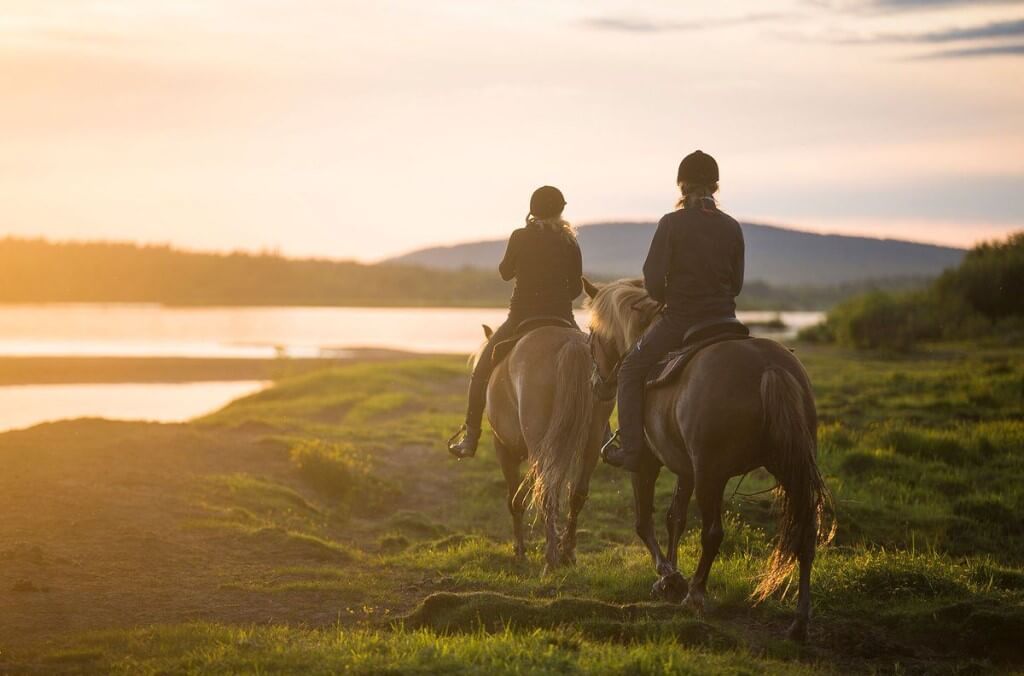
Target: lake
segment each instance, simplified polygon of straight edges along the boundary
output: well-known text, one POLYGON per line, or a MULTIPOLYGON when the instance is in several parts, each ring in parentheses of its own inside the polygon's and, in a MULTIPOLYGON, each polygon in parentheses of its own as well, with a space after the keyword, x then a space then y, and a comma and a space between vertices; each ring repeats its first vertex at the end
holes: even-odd
MULTIPOLYGON (((0 356, 186 357, 210 358, 344 357, 347 348, 368 347, 427 353, 467 353, 477 349, 482 339, 481 323, 496 326, 506 317, 505 309, 424 308, 246 307, 172 308, 156 305, 109 304, 0 306, 0 356)), ((794 336, 798 329, 817 323, 824 315, 819 312, 740 312, 743 321, 765 321, 779 315, 788 328, 782 332, 760 332, 780 339, 794 336)), ((587 312, 577 311, 579 325, 586 326, 587 312)))
MULTIPOLYGON (((503 309, 425 308, 244 307, 180 308, 133 304, 0 305, 0 357, 171 357, 225 359, 298 358, 347 358, 352 348, 381 348, 423 353, 469 353, 478 347, 483 337, 481 324, 498 325, 507 315, 503 309)), ((260 389, 265 384, 253 381, 234 382, 25 385, 0 387, 0 431, 58 419, 89 416, 170 422, 187 420, 220 408, 231 400, 260 389)), ((741 312, 739 318, 749 322, 770 320, 778 314, 787 327, 784 331, 759 333, 783 339, 794 336, 797 330, 822 320, 820 312, 741 312)), ((586 327, 587 312, 579 311, 576 319, 586 327)))
POLYGON ((216 410, 235 399, 258 391, 268 384, 256 381, 139 384, 129 383, 50 385, 20 385, 0 387, 0 431, 22 428, 45 422, 71 418, 94 417, 128 420, 145 420, 159 422, 178 422, 188 420, 216 410))

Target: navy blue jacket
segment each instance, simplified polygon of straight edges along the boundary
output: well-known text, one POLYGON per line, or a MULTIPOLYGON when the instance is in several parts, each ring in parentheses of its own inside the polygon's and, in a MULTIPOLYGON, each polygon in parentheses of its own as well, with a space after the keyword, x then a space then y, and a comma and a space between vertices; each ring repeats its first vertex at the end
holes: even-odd
POLYGON ((696 320, 735 315, 735 298, 741 291, 744 279, 744 242, 741 228, 737 221, 718 209, 712 199, 703 199, 701 206, 687 207, 666 215, 660 220, 643 269, 645 285, 651 297, 666 305, 666 312, 696 320))

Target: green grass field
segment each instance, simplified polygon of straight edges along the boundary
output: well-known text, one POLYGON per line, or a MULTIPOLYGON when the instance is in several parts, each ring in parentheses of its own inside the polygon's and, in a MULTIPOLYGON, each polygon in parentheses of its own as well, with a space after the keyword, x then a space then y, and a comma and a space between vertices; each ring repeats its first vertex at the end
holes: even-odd
MULTIPOLYGON (((729 498, 725 541, 711 576, 709 612, 701 619, 676 606, 648 601, 654 573, 633 529, 631 489, 626 474, 599 466, 582 516, 578 565, 543 576, 537 527, 526 566, 513 566, 503 481, 489 446, 472 461, 451 461, 442 442, 460 421, 466 372, 461 359, 445 358, 358 364, 297 376, 186 426, 79 421, 0 436, 6 526, 0 526, 0 672, 227 673, 300 672, 634 673, 1005 672, 1024 669, 1024 350, 944 347, 897 359, 813 347, 798 350, 815 383, 820 415, 819 456, 837 505, 839 528, 835 543, 817 556, 813 580, 815 613, 809 641, 803 647, 782 640, 795 601, 790 594, 755 606, 747 599, 769 551, 773 525, 769 495, 729 498), (136 580, 139 567, 153 574, 136 580), (60 491, 61 500, 39 498, 60 491)), ((688 576, 700 551, 695 508, 679 556, 688 576)), ((772 486, 771 477, 754 472, 741 485, 744 495, 772 486)), ((666 509, 674 478, 664 473, 659 484, 659 510, 666 509)))

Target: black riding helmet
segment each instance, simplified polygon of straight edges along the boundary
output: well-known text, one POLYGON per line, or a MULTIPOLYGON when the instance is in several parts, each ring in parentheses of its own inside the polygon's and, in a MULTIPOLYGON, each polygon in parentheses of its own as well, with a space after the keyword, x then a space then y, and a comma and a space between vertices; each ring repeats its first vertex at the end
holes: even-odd
POLYGON ((710 185, 719 181, 719 169, 714 157, 697 150, 684 158, 679 165, 677 176, 677 183, 683 183, 703 185, 710 185))
POLYGON ((542 219, 551 218, 559 215, 563 210, 566 203, 563 195, 560 190, 552 186, 543 186, 534 191, 531 197, 530 204, 530 214, 537 219, 542 219))

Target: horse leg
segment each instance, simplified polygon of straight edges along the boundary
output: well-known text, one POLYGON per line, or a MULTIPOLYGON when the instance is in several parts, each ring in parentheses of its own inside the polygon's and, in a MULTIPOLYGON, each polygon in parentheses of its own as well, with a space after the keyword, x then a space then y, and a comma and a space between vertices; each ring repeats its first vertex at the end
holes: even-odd
MULTIPOLYGON (((655 484, 660 470, 660 464, 650 452, 645 452, 637 472, 632 474, 632 478, 635 506, 635 525, 636 533, 647 548, 651 555, 653 564, 660 577, 673 572, 661 549, 656 536, 653 517, 655 484)), ((659 587, 660 579, 652 589, 652 596, 660 597, 663 590, 659 587)))
POLYGON ((721 517, 725 481, 710 480, 698 480, 696 487, 697 499, 702 521, 701 554, 695 573, 691 580, 688 593, 684 602, 691 607, 699 614, 703 614, 705 609, 706 584, 711 567, 720 547, 724 534, 721 517))
POLYGON ((578 517, 587 499, 589 490, 589 482, 599 456, 597 452, 587 454, 582 468, 578 484, 573 486, 570 498, 569 513, 566 526, 561 538, 560 549, 560 560, 562 564, 570 565, 575 564, 576 534, 578 517))
POLYGON ((557 527, 558 507, 555 501, 546 498, 541 506, 545 525, 546 546, 545 551, 545 572, 555 569, 560 565, 561 561, 559 546, 557 527))
POLYGON ((686 524, 688 507, 694 488, 692 472, 678 476, 677 485, 666 519, 668 533, 667 560, 672 569, 670 573, 664 575, 656 584, 660 596, 675 602, 682 601, 688 591, 688 584, 685 578, 678 570, 678 546, 686 524))
POLYGON ((527 497, 530 491, 523 489, 519 469, 520 461, 502 444, 495 437, 495 447, 507 486, 507 506, 512 517, 514 540, 514 562, 521 565, 525 560, 524 524, 523 523, 527 497))
POLYGON ((809 542, 801 550, 798 556, 799 566, 799 583, 796 616, 787 633, 788 638, 793 641, 802 642, 806 641, 811 612, 810 578, 815 552, 815 543, 813 538, 809 538, 809 542))
POLYGON ((681 475, 677 478, 677 486, 666 519, 666 523, 669 537, 667 553, 668 559, 673 568, 678 568, 678 545, 685 530, 689 503, 693 493, 694 487, 692 469, 689 473, 681 475))

